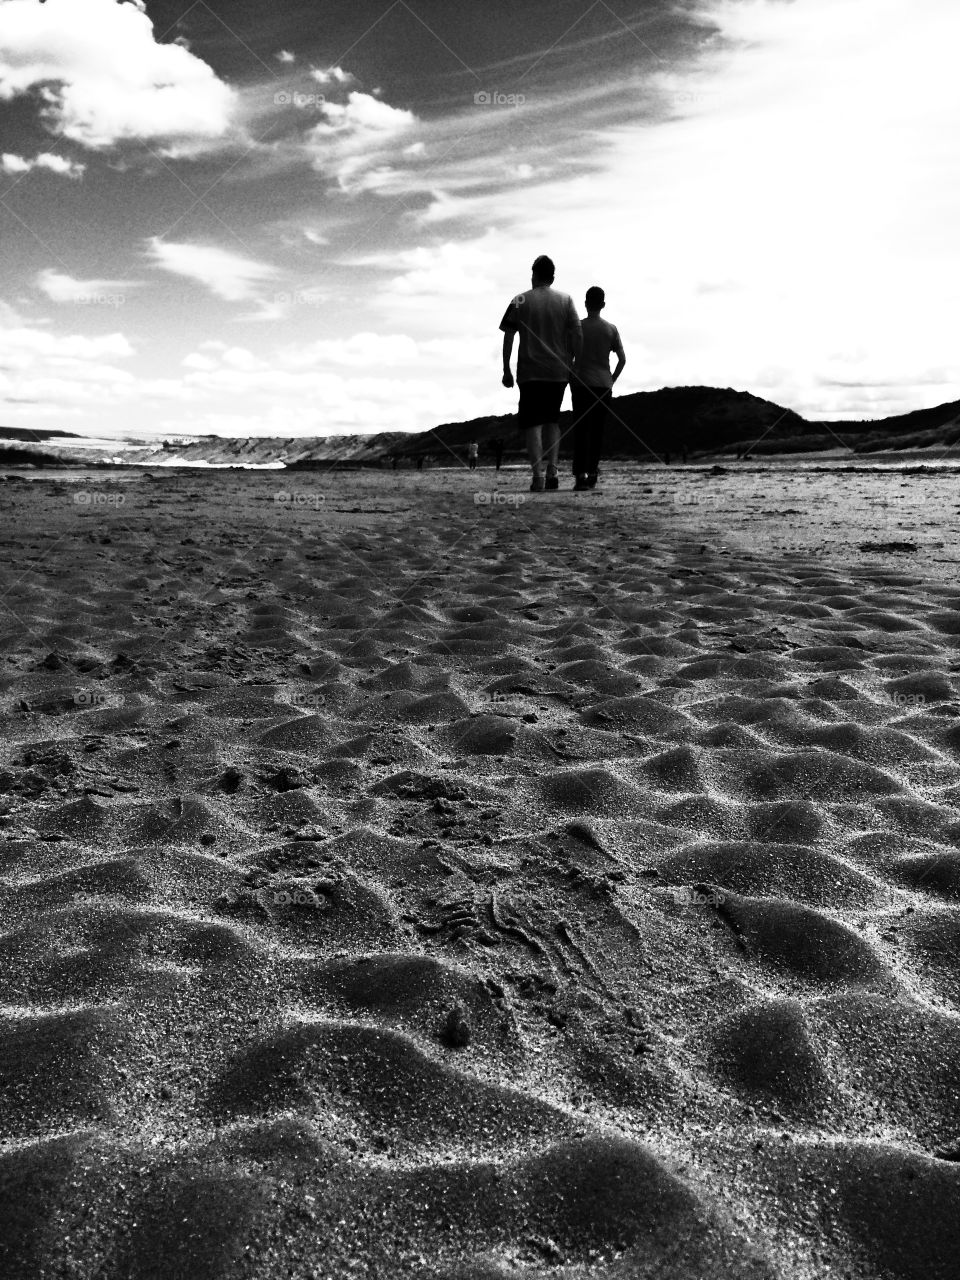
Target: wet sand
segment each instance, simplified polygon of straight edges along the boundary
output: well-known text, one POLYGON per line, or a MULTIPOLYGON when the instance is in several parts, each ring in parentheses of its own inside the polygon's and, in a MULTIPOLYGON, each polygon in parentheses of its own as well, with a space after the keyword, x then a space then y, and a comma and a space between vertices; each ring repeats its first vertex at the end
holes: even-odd
POLYGON ((528 495, 521 471, 320 474, 208 473, 2 483, 0 616, 0 1273, 5 1277, 600 1277, 938 1280, 955 1276, 960 1246, 960 503, 954 474, 615 468, 597 493, 528 495))

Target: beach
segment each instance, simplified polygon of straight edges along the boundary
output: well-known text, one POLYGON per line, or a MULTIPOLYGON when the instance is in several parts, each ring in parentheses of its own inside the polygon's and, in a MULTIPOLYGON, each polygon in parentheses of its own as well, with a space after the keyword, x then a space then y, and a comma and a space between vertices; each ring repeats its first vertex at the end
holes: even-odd
POLYGON ((596 1277, 672 1280, 949 1280, 960 1256, 960 510, 955 469, 733 464, 710 468, 612 466, 595 492, 529 494, 526 471, 133 472, 4 478, 0 588, 0 1274, 8 1278, 428 1276, 477 1280, 596 1277))

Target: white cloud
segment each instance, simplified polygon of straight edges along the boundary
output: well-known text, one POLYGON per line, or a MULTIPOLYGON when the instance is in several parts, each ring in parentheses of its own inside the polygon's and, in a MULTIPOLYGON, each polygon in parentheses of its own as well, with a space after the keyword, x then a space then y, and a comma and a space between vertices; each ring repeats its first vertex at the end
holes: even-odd
POLYGON ((140 287, 143 282, 132 280, 92 279, 78 280, 64 273, 59 273, 52 269, 45 269, 38 274, 36 282, 38 288, 51 300, 61 303, 86 303, 103 297, 121 294, 126 290, 140 287))
POLYGON ((322 369, 327 365, 339 365, 370 370, 401 367, 415 363, 419 357, 418 344, 411 336, 402 334, 382 335, 371 332, 363 332, 344 339, 321 339, 305 344, 288 347, 277 353, 277 359, 283 367, 291 369, 317 368, 322 369))
POLYGON ((25 424, 56 425, 64 417, 90 415, 94 426, 103 407, 123 397, 137 382, 135 375, 112 362, 133 357, 134 351, 128 339, 120 332, 91 336, 76 334, 59 334, 28 324, 8 305, 0 307, 0 348, 4 352, 0 375, 0 397, 6 417, 14 415, 25 424))
POLYGON ((350 73, 346 72, 339 66, 333 66, 327 69, 311 68, 311 76, 318 83, 322 85, 333 85, 346 86, 356 83, 356 78, 350 73))
POLYGON ((393 107, 368 94, 352 90, 346 103, 325 102, 320 109, 326 123, 315 126, 312 134, 319 142, 335 133, 344 133, 354 135, 372 134, 377 135, 396 133, 416 124, 416 116, 410 111, 393 107))
POLYGON ((148 243, 148 254, 162 270, 199 282, 218 298, 233 302, 248 300, 257 297, 257 287, 277 275, 277 269, 270 265, 252 260, 216 246, 168 242, 153 236, 148 243))
POLYGON ((296 55, 292 52, 284 49, 279 51, 274 55, 277 60, 284 64, 293 64, 296 60, 296 55))
POLYGON ((505 299, 526 281, 532 258, 546 250, 558 261, 558 285, 582 303, 584 288, 596 282, 608 289, 608 317, 620 326, 630 355, 643 349, 650 358, 631 359, 620 390, 701 383, 756 389, 811 416, 901 411, 960 397, 955 318, 960 305, 960 182, 960 143, 954 124, 960 99, 952 65, 960 37, 960 8, 949 0, 876 0, 865 22, 863 0, 705 0, 702 17, 718 34, 704 37, 697 62, 644 76, 643 91, 658 112, 639 109, 636 79, 586 90, 580 84, 554 101, 532 97, 503 130, 503 116, 489 106, 427 130, 433 152, 463 119, 470 141, 424 173, 394 164, 389 193, 432 196, 432 203, 410 217, 414 226, 442 225, 450 245, 475 245, 475 227, 497 224, 502 234, 496 261, 460 262, 454 249, 419 249, 404 276, 389 275, 390 253, 377 256, 384 275, 376 305, 396 323, 401 302, 412 324, 457 292, 472 293, 495 329, 505 299), (607 115, 608 128, 582 131, 589 152, 569 141, 566 166, 554 163, 573 107, 588 121, 607 115), (866 372, 834 357, 854 338, 872 354, 866 372), (903 378, 896 403, 884 387, 884 368, 903 378))
POLYGON ((132 138, 188 144, 222 139, 229 129, 236 102, 235 90, 220 80, 209 66, 179 43, 157 44, 151 20, 141 5, 118 4, 113 0, 50 0, 41 6, 33 0, 5 0, 0 6, 0 101, 38 91, 43 103, 43 119, 57 132, 92 149, 102 149, 132 138))
POLYGON ((483 237, 472 241, 453 241, 394 252, 369 255, 348 260, 346 265, 378 268, 389 273, 399 267, 403 269, 401 274, 392 274, 386 286, 387 293, 405 298, 417 296, 444 299, 452 297, 489 295, 502 268, 502 251, 495 233, 489 233, 483 237))
POLYGON ((4 153, 0 159, 0 169, 7 174, 24 174, 38 169, 48 171, 56 175, 80 180, 87 167, 83 164, 53 153, 41 153, 29 159, 13 153, 4 153))
POLYGON ((323 119, 306 134, 305 145, 316 170, 333 175, 343 189, 353 191, 376 189, 388 184, 392 170, 389 163, 396 155, 401 137, 419 123, 413 111, 393 107, 371 95, 351 90, 345 103, 327 101, 318 106, 323 119))

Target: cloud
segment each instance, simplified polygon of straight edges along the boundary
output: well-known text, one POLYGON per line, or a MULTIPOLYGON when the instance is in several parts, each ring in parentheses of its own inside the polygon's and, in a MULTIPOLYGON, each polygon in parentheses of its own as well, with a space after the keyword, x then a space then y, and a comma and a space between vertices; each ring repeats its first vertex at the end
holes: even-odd
POLYGON ((415 124, 416 116, 410 111, 393 107, 366 93, 351 91, 345 104, 326 102, 321 106, 321 113, 325 118, 325 123, 316 126, 312 132, 315 139, 321 142, 335 134, 345 134, 354 136, 394 134, 415 124))
POLYGON ((137 383, 135 375, 113 362, 131 358, 135 351, 124 334, 117 332, 94 336, 54 333, 27 323, 8 305, 0 308, 0 402, 16 408, 16 415, 24 424, 53 425, 65 417, 90 415, 91 425, 95 426, 104 406, 123 399, 137 383))
POLYGON ((50 299, 59 303, 87 303, 110 297, 114 298, 125 290, 139 288, 144 282, 133 280, 90 279, 78 280, 66 274, 59 273, 52 269, 47 269, 40 272, 37 277, 37 287, 50 299))
POLYGON ((293 52, 283 49, 274 55, 277 60, 284 64, 293 64, 296 60, 296 56, 293 52))
POLYGON ((418 344, 411 336, 403 334, 382 335, 371 332, 363 332, 344 339, 319 339, 310 343, 291 346, 277 353, 277 360, 283 367, 294 370, 309 368, 322 369, 330 364, 369 370, 404 367, 415 363, 419 358, 418 344))
POLYGON ((412 111, 394 107, 369 94, 351 90, 345 103, 326 101, 318 106, 323 119, 308 132, 304 145, 315 169, 334 176, 342 189, 356 191, 382 186, 391 170, 388 162, 396 156, 400 138, 419 123, 412 111))
POLYGON ((199 283, 216 296, 230 302, 242 301, 257 298, 258 285, 275 277, 279 273, 275 267, 242 256, 216 246, 168 242, 153 236, 148 243, 148 254, 161 269, 199 283))
POLYGON ((343 265, 379 269, 389 275, 383 293, 404 299, 417 296, 444 299, 452 297, 489 295, 495 284, 502 260, 502 252, 495 234, 487 233, 484 237, 471 241, 451 241, 392 252, 367 255, 345 260, 343 265))
POLYGON ((41 153, 29 159, 13 153, 4 153, 0 158, 0 168, 5 173, 11 175, 25 174, 35 170, 44 170, 59 176, 63 176, 73 179, 80 179, 86 170, 86 165, 52 153, 41 153))
MULTIPOLYGON (((401 303, 414 324, 464 286, 495 329, 505 299, 523 283, 535 254, 548 251, 558 264, 558 286, 581 300, 587 284, 606 286, 609 318, 619 325, 630 353, 643 349, 650 358, 630 360, 621 391, 697 383, 765 388, 764 394, 813 416, 833 416, 839 407, 836 383, 865 379, 832 356, 856 338, 874 357, 862 398, 844 391, 843 410, 874 414, 960 398, 960 366, 954 336, 960 297, 960 186, 944 178, 957 168, 955 49, 960 42, 960 8, 946 0, 877 0, 865 25, 861 0, 704 0, 696 55, 666 65, 543 96, 530 89, 523 108, 470 107, 420 126, 435 163, 425 166, 390 155, 389 195, 427 201, 407 219, 420 234, 441 226, 446 245, 476 246, 476 227, 497 227, 500 247, 495 261, 459 263, 451 247, 420 245, 404 277, 388 272, 397 251, 375 255, 383 273, 375 303, 395 324, 401 303), (895 404, 884 389, 884 368, 897 370, 903 391, 895 404)), ((381 191, 387 186, 382 170, 371 167, 381 191)))
POLYGON ((40 115, 51 129, 91 149, 104 149, 128 139, 142 138, 154 142, 190 145, 222 139, 228 133, 237 99, 234 90, 218 78, 211 67, 179 43, 157 43, 152 22, 141 5, 118 4, 113 0, 50 0, 41 6, 33 0, 6 0, 0 6, 0 101, 36 93, 44 105, 40 115))
POLYGON ((350 73, 346 72, 339 66, 333 66, 327 69, 311 68, 311 76, 318 83, 322 85, 333 85, 346 86, 356 83, 356 78, 350 73))

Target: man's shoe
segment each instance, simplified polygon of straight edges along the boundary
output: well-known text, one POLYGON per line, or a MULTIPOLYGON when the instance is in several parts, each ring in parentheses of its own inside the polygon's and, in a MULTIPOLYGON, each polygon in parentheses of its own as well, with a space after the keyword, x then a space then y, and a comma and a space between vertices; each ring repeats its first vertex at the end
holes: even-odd
POLYGON ((544 478, 541 476, 534 476, 529 490, 531 493, 536 492, 542 492, 544 489, 544 478))
POLYGON ((553 476, 547 476, 545 483, 545 489, 549 491, 558 490, 559 488, 559 477, 555 475, 553 476))
POLYGON ((575 483, 573 487, 574 491, 584 491, 590 488, 586 475, 581 474, 576 476, 575 483))
POLYGON ((596 487, 598 479, 598 474, 594 473, 586 475, 586 488, 593 489, 596 487))

